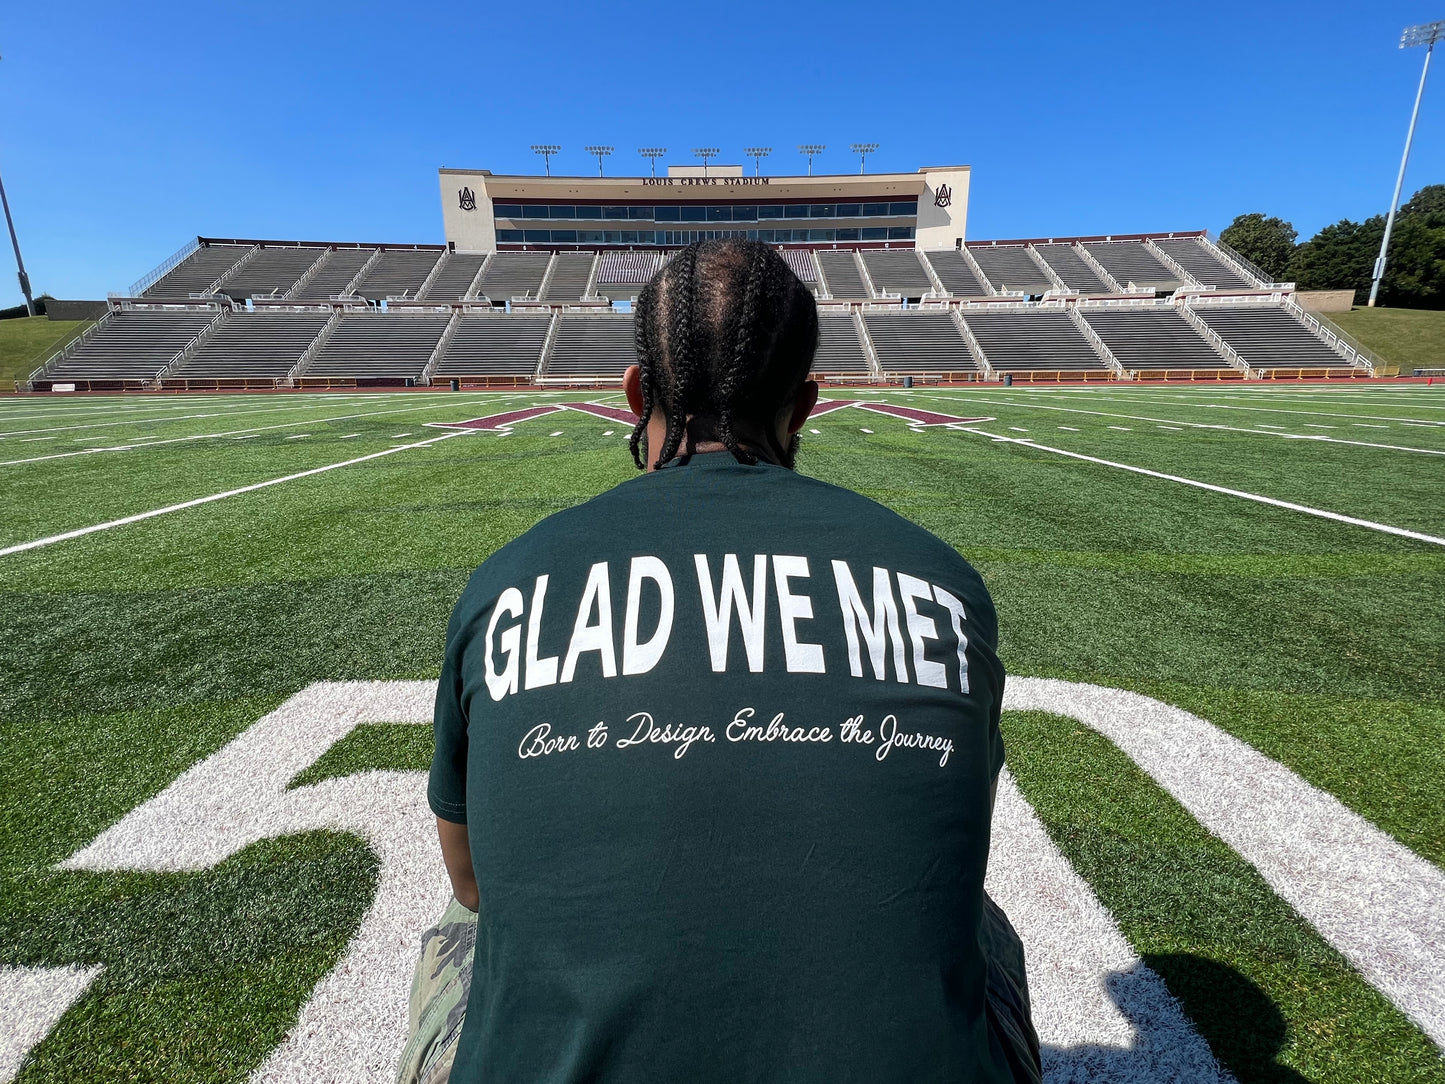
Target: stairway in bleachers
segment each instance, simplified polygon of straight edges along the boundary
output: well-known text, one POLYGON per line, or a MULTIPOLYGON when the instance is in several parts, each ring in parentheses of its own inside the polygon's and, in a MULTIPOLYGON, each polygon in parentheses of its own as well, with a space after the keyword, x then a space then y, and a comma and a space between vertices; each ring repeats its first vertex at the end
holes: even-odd
POLYGON ((1176 273, 1161 262, 1141 241, 1120 241, 1116 242, 1089 242, 1083 246, 1105 269, 1111 276, 1128 290, 1130 283, 1143 290, 1172 291, 1182 285, 1176 273))
POLYGON ((1252 305, 1197 305, 1191 309, 1253 368, 1268 370, 1351 368, 1350 364, 1278 304, 1252 305))
POLYGON ((982 282, 962 254, 954 249, 940 249, 924 253, 945 290, 955 297, 981 297, 990 296, 990 291, 986 283, 982 282))
POLYGON ((864 313, 864 320, 883 374, 926 373, 972 373, 977 371, 977 366, 956 324, 948 313, 936 311, 872 311, 864 313))
POLYGON ((1115 289, 1100 276, 1079 254, 1071 244, 1055 243, 1033 246, 1035 251, 1071 290, 1080 293, 1114 293, 1115 289))
POLYGON ((1106 366, 1066 312, 1056 309, 1040 309, 1005 311, 987 311, 970 309, 962 315, 992 368, 999 371, 1041 371, 1045 372, 1107 370, 1106 366))
POLYGON ((1204 286, 1225 289, 1245 289, 1258 287, 1263 284, 1244 277, 1230 265, 1224 262, 1206 241, 1192 238, 1157 239, 1154 243, 1189 274, 1204 286))
POLYGON ((993 246, 989 245, 970 246, 969 251, 991 283, 997 290, 1035 295, 1041 295, 1057 288, 1045 272, 1036 265, 1024 245, 993 246))
POLYGON ((88 382, 93 386, 137 385, 154 379, 162 368, 219 314, 212 308, 170 312, 120 312, 112 314, 85 339, 72 347, 62 359, 48 366, 36 380, 36 387, 48 388, 51 382, 88 382))
POLYGON ((250 251, 251 245, 222 245, 202 245, 144 291, 142 296, 149 298, 170 298, 185 299, 194 293, 203 293, 250 251))
POLYGON ((812 368, 814 372, 822 374, 866 375, 871 373, 871 368, 861 343, 852 313, 837 313, 819 313, 819 345, 812 368))
POLYGON ((625 369, 636 362, 633 320, 629 315, 583 315, 565 314, 558 317, 558 325, 551 353, 543 377, 600 377, 619 382, 625 369))
POLYGON ((404 314, 355 312, 344 315, 325 344, 305 368, 302 379, 325 377, 382 383, 398 383, 419 377, 449 322, 449 316, 441 314, 404 314))
POLYGON ((446 257, 446 262, 423 294, 419 295, 426 300, 445 301, 460 300, 464 298, 486 259, 486 254, 466 254, 452 253, 446 257))
POLYGON ((549 315, 516 314, 510 315, 463 315, 433 374, 433 379, 507 377, 530 380, 536 372, 551 320, 549 315))
POLYGON ((927 294, 934 292, 935 288, 916 251, 911 249, 863 249, 860 253, 874 287, 886 293, 917 300, 927 294))
POLYGON ((319 247, 266 247, 225 278, 217 292, 236 299, 283 297, 326 250, 319 247))
POLYGON ((443 253, 436 249, 395 249, 383 251, 353 290, 357 296, 377 301, 392 297, 415 297, 443 253))
POLYGON ((559 253, 544 295, 542 299, 548 301, 576 301, 582 298, 591 275, 595 254, 590 252, 564 252, 559 253))
POLYGON ((279 380, 285 377, 327 323, 330 314, 323 312, 243 312, 232 314, 222 321, 200 349, 164 376, 165 386, 184 385, 186 381, 232 381, 279 380))
POLYGON ((1152 308, 1081 308, 1077 311, 1095 331, 1125 369, 1139 371, 1233 369, 1173 306, 1152 308))
POLYGON ((477 293, 488 297, 495 307, 499 307, 516 298, 535 299, 551 257, 548 252, 497 252, 489 264, 477 289, 477 293))
POLYGON ((864 283, 852 250, 818 250, 815 255, 830 294, 832 298, 852 300, 871 299, 872 295, 864 283))
POLYGON ((301 287, 295 290, 293 299, 306 300, 326 300, 340 295, 371 258, 375 250, 370 248, 340 248, 332 251, 325 259, 313 277, 301 287))

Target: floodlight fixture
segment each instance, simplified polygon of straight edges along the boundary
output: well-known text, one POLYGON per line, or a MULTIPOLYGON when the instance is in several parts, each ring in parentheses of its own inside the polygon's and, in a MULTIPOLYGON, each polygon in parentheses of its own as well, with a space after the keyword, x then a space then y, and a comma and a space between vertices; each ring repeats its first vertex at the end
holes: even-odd
POLYGON ((745 155, 753 157, 755 161, 755 176, 760 175, 760 162, 762 158, 770 155, 772 151, 772 147, 747 147, 744 151, 745 155))
POLYGON ((808 157, 808 175, 812 177, 813 171, 813 160, 814 156, 820 154, 826 149, 826 145, 820 144, 809 143, 798 145, 798 151, 808 157))
POLYGON ((663 147, 644 147, 638 149, 638 155, 649 159, 651 163, 651 173, 652 177, 656 178, 656 171, 655 164, 657 159, 665 156, 667 152, 667 148, 663 147))
POLYGON ((550 157, 561 150, 560 145, 552 144, 535 144, 531 146, 531 150, 535 153, 543 156, 546 164, 546 175, 550 177, 550 157))
POLYGON ((867 155, 874 152, 879 149, 879 144, 875 142, 870 143, 852 143, 851 148, 852 152, 860 155, 860 175, 866 172, 866 159, 867 155))
POLYGON ((615 148, 610 145, 602 145, 595 144, 584 147, 586 153, 597 157, 599 165, 599 177, 603 176, 603 162, 606 156, 611 155, 615 148))
POLYGON ((696 147, 692 149, 692 153, 703 160, 704 177, 708 177, 708 163, 710 159, 716 157, 720 153, 720 149, 716 147, 707 146, 705 147, 696 147))
POLYGON ((1445 38, 1445 20, 1408 27, 1403 31, 1399 47, 1403 48, 1424 45, 1427 49, 1400 166, 1379 254, 1374 266, 1368 306, 1374 308, 1385 269, 1388 247, 1397 210, 1434 45, 1445 38))

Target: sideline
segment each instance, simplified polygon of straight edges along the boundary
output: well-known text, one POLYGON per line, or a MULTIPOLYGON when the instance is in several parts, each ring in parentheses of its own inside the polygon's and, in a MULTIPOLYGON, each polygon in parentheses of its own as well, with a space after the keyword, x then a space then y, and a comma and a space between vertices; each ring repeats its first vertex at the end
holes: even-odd
POLYGON ((468 430, 458 430, 425 440, 395 447, 348 460, 323 466, 133 515, 0 549, 0 557, 27 551, 115 527, 122 526, 208 503, 386 456, 402 451, 422 447, 457 436, 465 435, 468 430))
POLYGON ((1295 503, 1131 465, 1044 445, 1030 439, 1009 437, 962 425, 952 425, 948 428, 986 437, 993 441, 1011 443, 1079 460, 1186 485, 1267 505, 1423 542, 1445 546, 1444 538, 1295 503))
MULTIPOLYGON (((1293 414, 1318 417, 1325 416, 1357 421, 1362 420, 1400 422, 1415 422, 1434 427, 1445 427, 1445 421, 1366 414, 1343 414, 1320 410, 1298 409, 1261 405, 1235 405, 1223 402, 1189 404, 1195 409, 1208 409, 1293 414)), ((1157 385, 1150 384, 1149 391, 1142 390, 1123 399, 1101 391, 1093 397, 1096 401, 1102 399, 1117 402, 1139 401, 1161 403, 1158 398, 1146 398, 1151 392, 1157 395, 1159 391, 1157 385)), ((1213 399, 1234 399, 1229 393, 1209 395, 1213 399)), ((1118 389, 1110 389, 1111 393, 1118 389)), ((1018 391, 1011 388, 1010 392, 1018 391)))

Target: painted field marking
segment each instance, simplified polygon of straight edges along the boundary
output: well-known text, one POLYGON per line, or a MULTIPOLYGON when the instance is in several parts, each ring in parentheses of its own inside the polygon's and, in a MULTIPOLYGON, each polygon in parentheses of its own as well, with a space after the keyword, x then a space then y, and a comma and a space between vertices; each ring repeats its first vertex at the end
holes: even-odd
POLYGON ((297 440, 306 438, 311 435, 303 432, 302 434, 295 434, 285 437, 286 440, 297 440))
POLYGON ((1280 430, 1285 429, 1285 426, 1270 424, 1272 423, 1256 423, 1257 426, 1261 428, 1266 428, 1280 430))
POLYGON ((865 428, 859 428, 862 433, 873 435, 873 431, 869 429, 865 428))
POLYGON ((458 422, 428 422, 423 424, 432 427, 456 430, 481 431, 494 431, 505 430, 515 424, 559 412, 565 408, 558 405, 545 405, 541 406, 526 407, 458 422))
POLYGON ((82 967, 75 965, 59 967, 0 966, 0 1018, 6 1022, 4 1028, 0 1028, 0 1082, 10 1082, 17 1076, 29 1052, 41 1042, 70 1007, 82 996, 104 969, 100 966, 82 967))
POLYGON ((19 441, 23 443, 31 442, 46 441, 57 439, 55 436, 42 436, 40 437, 25 438, 19 441))
POLYGON ((1338 426, 1320 423, 1304 423, 1304 427, 1308 427, 1324 429, 1337 429, 1338 426))
POLYGON ((1352 423, 1358 427, 1379 428, 1383 429, 1389 427, 1386 425, 1375 424, 1367 423, 1352 423))
POLYGON ((392 434, 390 439, 400 439, 412 436, 412 434, 408 432, 396 434, 392 434))
POLYGON ((615 430, 606 430, 601 434, 605 437, 614 435, 615 430))
POLYGON ((638 421, 637 416, 629 409, 623 409, 609 405, 590 402, 568 402, 559 405, 563 408, 579 412, 606 420, 632 425, 638 421))
MULTIPOLYGON (((1227 403, 1209 402, 1191 404, 1197 408, 1236 411, 1247 411, 1294 414, 1309 416, 1328 416, 1345 419, 1362 417, 1377 421, 1398 422, 1417 420, 1387 416, 1348 414, 1319 410, 1302 410, 1253 405, 1231 405, 1227 403)), ((1147 398, 1142 394, 1136 397, 1123 397, 1099 394, 1094 399, 1118 402, 1140 401, 1159 401, 1147 398)), ((1445 421, 1437 423, 1423 422, 1445 427, 1445 421)))
POLYGON ((359 433, 351 433, 342 436, 338 438, 343 440, 347 439, 351 439, 359 436, 359 433))
POLYGON ((257 433, 251 433, 230 438, 238 441, 243 440, 256 439, 262 434, 257 433))
POLYGON ((464 431, 456 431, 422 441, 395 447, 348 460, 315 468, 129 516, 0 549, 0 557, 31 550, 105 530, 138 522, 166 514, 190 508, 375 459, 403 450, 422 447, 456 436, 463 435, 464 431))
POLYGON ((1267 505, 1423 542, 1445 546, 1444 538, 1265 496, 1184 477, 1117 462, 1040 444, 1029 438, 1012 438, 961 425, 952 428, 986 437, 997 442, 1006 442, 1084 461, 1243 499, 1267 505))
POLYGON ((1155 426, 1160 429, 1175 431, 1184 431, 1182 428, 1177 426, 1160 424, 1161 425, 1155 426))
POLYGON ((1129 427, 1127 427, 1112 425, 1106 427, 1112 430, 1129 432, 1133 430, 1129 427))
POLYGON ((810 428, 809 431, 812 434, 817 435, 821 435, 821 431, 815 428, 810 428))
POLYGON ((1057 429, 1073 432, 1078 432, 1080 431, 1077 427, 1062 426, 1058 426, 1057 429))
POLYGON ((1021 432, 1028 432, 1029 430, 1025 428, 1013 426, 1009 426, 1008 428, 1014 431, 1021 432))
POLYGON ((563 435, 563 431, 557 431, 550 434, 551 437, 557 437, 563 435))
POLYGON ((1434 428, 1438 428, 1435 423, 1419 422, 1405 422, 1404 425, 1417 427, 1434 428))

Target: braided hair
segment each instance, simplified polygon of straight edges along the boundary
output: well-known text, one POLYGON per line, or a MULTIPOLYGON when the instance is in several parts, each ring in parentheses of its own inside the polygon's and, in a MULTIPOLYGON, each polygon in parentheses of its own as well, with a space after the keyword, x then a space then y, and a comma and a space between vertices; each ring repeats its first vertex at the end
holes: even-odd
POLYGON ((644 409, 628 442, 636 466, 643 470, 642 440, 654 411, 661 411, 667 423, 666 436, 653 464, 657 469, 677 455, 690 420, 701 421, 738 460, 755 464, 757 456, 740 445, 737 430, 740 425, 772 434, 778 413, 792 401, 808 376, 818 344, 819 324, 813 296, 773 247, 754 240, 699 241, 681 250, 642 290, 633 309, 637 352, 644 409))

